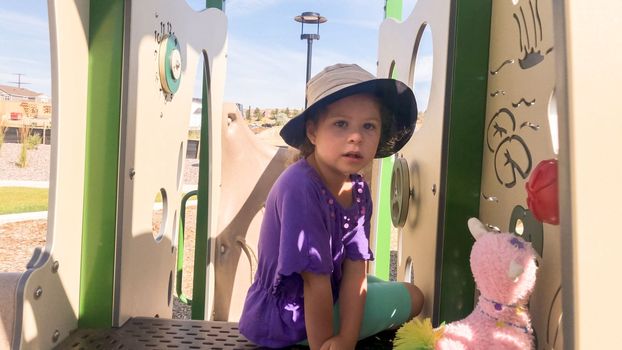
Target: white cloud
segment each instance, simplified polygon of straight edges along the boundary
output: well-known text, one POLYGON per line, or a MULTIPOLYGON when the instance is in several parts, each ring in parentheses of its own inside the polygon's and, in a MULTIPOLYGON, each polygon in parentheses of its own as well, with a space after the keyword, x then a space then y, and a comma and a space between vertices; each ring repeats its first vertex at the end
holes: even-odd
POLYGON ((432 81, 433 69, 433 55, 423 55, 425 56, 417 57, 415 63, 414 82, 416 83, 424 83, 432 81))
MULTIPOLYGON (((300 108, 304 106, 304 95, 306 75, 306 50, 298 48, 294 49, 278 45, 266 47, 250 42, 230 37, 229 44, 227 75, 225 90, 225 100, 241 103, 246 107, 250 105, 254 107, 300 108)), ((312 76, 316 74, 326 66, 341 62, 352 62, 352 58, 333 51, 323 50, 314 54, 312 58, 312 76)), ((374 74, 376 70, 375 62, 358 60, 357 63, 374 74)))
POLYGON ((36 37, 41 40, 48 40, 49 31, 48 26, 47 19, 42 19, 29 15, 9 10, 4 10, 0 12, 0 29, 5 37, 10 33, 16 33, 22 40, 25 36, 32 37, 36 37))
MULTIPOLYGON (((363 1, 357 0, 341 0, 336 2, 332 0, 226 0, 225 11, 230 21, 228 45, 228 58, 225 88, 225 99, 254 107, 299 108, 304 105, 304 96, 306 72, 306 42, 297 40, 298 27, 292 19, 294 15, 306 10, 319 12, 328 18, 329 23, 322 27, 322 41, 314 42, 312 60, 312 76, 328 65, 339 62, 356 63, 375 74, 376 70, 377 30, 382 20, 384 0, 363 1), (291 31, 291 38, 282 35, 283 30, 291 31), (261 22, 262 17, 267 23, 261 22)), ((200 93, 200 78, 195 87, 195 97, 200 93)), ((196 0, 186 0, 200 4, 196 0)))
POLYGON ((306 54, 303 50, 299 50, 277 45, 267 47, 252 42, 230 38, 229 42, 228 65, 227 79, 225 89, 225 98, 247 105, 262 107, 301 107, 304 103, 304 75, 306 64, 306 54))
POLYGON ((367 29, 372 30, 378 30, 382 21, 380 16, 377 20, 371 19, 341 19, 339 18, 335 19, 331 19, 331 23, 342 25, 367 29))
POLYGON ((412 86, 415 96, 417 100, 418 106, 421 111, 427 109, 433 75, 433 56, 428 54, 429 55, 423 55, 417 58, 415 65, 414 80, 414 86, 412 86))
POLYGON ((279 3, 283 2, 283 0, 227 0, 225 3, 225 10, 227 15, 236 16, 243 16, 250 15, 256 12, 275 5, 279 3))
POLYGON ((37 65, 41 64, 41 60, 37 59, 27 58, 12 56, 0 56, 0 69, 6 69, 7 66, 16 65, 37 65))
MULTIPOLYGON (((304 103, 304 98, 301 92, 304 88, 304 71, 306 56, 304 52, 280 46, 265 47, 251 41, 237 40, 230 36, 228 46, 228 57, 225 87, 225 100, 244 104, 245 108, 251 105, 255 107, 301 107, 304 103)), ((199 96, 201 84, 198 78, 195 87, 195 96, 199 96)))

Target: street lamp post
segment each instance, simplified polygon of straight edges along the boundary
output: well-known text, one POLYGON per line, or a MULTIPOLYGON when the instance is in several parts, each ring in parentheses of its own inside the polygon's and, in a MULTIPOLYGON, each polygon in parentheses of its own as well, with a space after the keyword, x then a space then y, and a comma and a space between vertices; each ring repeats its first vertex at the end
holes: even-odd
MULTIPOLYGON (((302 40, 307 39, 307 56, 306 79, 306 84, 310 80, 311 68, 312 44, 313 40, 320 40, 319 29, 319 25, 326 22, 328 20, 326 18, 315 12, 304 12, 300 15, 295 17, 295 21, 301 23, 301 34, 300 39, 302 40), (305 32, 305 24, 316 24, 316 32, 314 33, 305 32)), ((307 107, 306 90, 305 91, 305 108, 307 107)))

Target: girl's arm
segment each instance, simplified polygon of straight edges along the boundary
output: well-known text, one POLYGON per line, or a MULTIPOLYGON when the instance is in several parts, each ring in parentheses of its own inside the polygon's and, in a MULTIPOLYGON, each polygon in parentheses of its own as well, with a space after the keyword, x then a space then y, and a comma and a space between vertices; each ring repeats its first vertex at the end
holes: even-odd
POLYGON ((351 349, 355 347, 359 334, 363 316, 367 290, 367 284, 365 262, 364 260, 355 260, 345 259, 343 266, 343 276, 340 287, 339 305, 340 307, 340 332, 337 337, 342 338, 351 349))
POLYGON ((312 350, 319 349, 325 341, 333 336, 333 299, 330 279, 330 275, 325 275, 308 272, 301 273, 304 283, 304 295, 305 323, 308 343, 312 350))

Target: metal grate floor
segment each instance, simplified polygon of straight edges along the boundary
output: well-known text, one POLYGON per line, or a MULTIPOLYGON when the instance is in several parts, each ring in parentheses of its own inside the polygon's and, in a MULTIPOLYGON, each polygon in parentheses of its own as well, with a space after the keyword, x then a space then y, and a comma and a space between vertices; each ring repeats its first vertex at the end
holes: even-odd
MULTIPOLYGON (((158 318, 143 318, 137 317, 130 320, 120 328, 100 329, 78 329, 54 349, 63 350, 89 350, 93 349, 110 350, 122 350, 161 349, 165 350, 176 349, 240 350, 249 349, 260 350, 265 348, 254 345, 240 334, 236 323, 212 321, 164 319, 158 318)), ((356 345, 356 350, 368 350, 391 349, 394 331, 386 331, 361 341, 356 345)), ((295 346, 287 349, 294 350, 309 349, 302 346, 295 346)))
POLYGON ((102 329, 80 329, 73 333, 55 349, 87 350, 94 349, 121 349, 125 350, 144 349, 212 349, 216 350, 241 349, 261 349, 244 338, 238 331, 237 323, 163 319, 157 318, 133 318, 120 328, 102 329))

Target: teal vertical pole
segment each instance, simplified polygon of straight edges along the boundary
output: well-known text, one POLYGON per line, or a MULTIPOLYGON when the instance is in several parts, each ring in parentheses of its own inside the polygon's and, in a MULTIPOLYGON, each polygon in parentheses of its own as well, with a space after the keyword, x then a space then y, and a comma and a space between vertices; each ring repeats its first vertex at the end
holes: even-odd
POLYGON ((224 11, 224 0, 206 0, 206 8, 217 8, 221 10, 222 11, 224 11))
MULTIPOLYGON (((390 186, 391 176, 394 159, 392 156, 380 160, 379 193, 379 201, 376 207, 378 211, 376 236, 375 257, 375 275, 380 278, 388 280, 390 273, 390 246, 392 226, 390 208, 390 186)), ((402 0, 387 0, 385 6, 385 18, 393 18, 401 21, 402 14, 402 0)), ((392 76, 395 77, 395 71, 392 76)))
POLYGON ((116 219, 117 188, 120 120, 123 46, 124 0, 90 1, 88 81, 85 178, 80 293, 79 328, 103 328, 112 326, 116 219))

